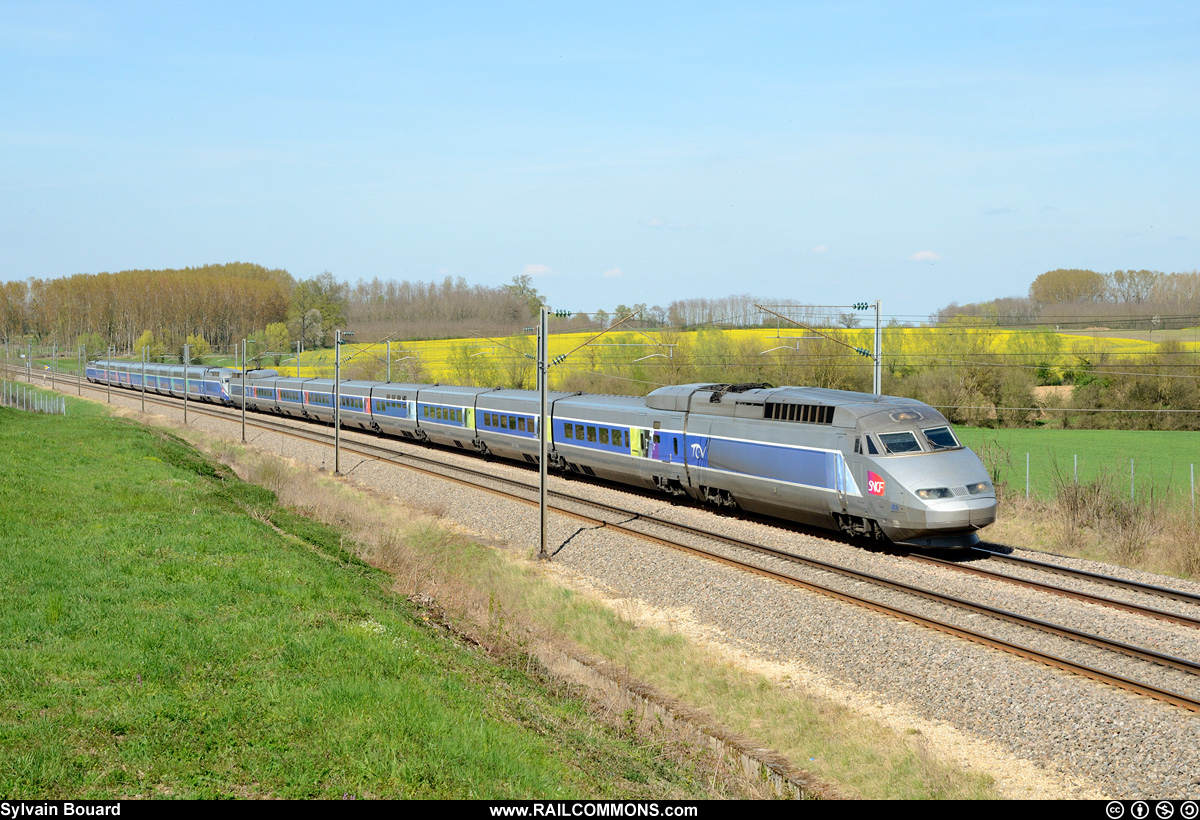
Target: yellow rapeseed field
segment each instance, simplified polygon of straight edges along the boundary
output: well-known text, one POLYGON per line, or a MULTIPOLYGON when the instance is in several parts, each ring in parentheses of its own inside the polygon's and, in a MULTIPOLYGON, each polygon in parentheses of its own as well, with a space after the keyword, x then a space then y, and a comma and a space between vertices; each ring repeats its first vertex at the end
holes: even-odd
MULTIPOLYGON (((866 359, 856 357, 854 349, 873 350, 872 328, 807 330, 802 328, 677 331, 615 331, 594 339, 596 331, 551 334, 549 349, 551 358, 566 355, 559 373, 575 369, 599 368, 611 373, 627 368, 650 388, 656 383, 655 373, 662 377, 682 368, 756 363, 755 356, 846 357, 846 363, 866 365, 866 359)), ((933 328, 883 328, 884 365, 914 370, 951 364, 1011 364, 1063 369, 1162 352, 1166 336, 1183 351, 1200 352, 1200 328, 1157 334, 1155 340, 1128 338, 1105 331, 1058 333, 1051 330, 1010 330, 965 326, 933 328)), ((534 336, 530 335, 496 339, 474 338, 397 342, 390 344, 392 380, 455 383, 468 380, 533 387, 534 336)), ((389 348, 383 344, 345 344, 342 351, 343 378, 383 378, 389 348)), ((306 352, 299 366, 278 368, 286 375, 333 376, 333 350, 306 352)))

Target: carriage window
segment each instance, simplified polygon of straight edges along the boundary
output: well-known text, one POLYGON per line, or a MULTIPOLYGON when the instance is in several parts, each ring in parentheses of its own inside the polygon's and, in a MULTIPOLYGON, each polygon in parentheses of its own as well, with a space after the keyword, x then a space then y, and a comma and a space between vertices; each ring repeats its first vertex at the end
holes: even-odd
POLYGON ((599 443, 605 445, 609 444, 609 428, 599 428, 599 443))
POLYGON ((525 417, 518 417, 518 430, 521 432, 525 432, 525 417))
POLYGON ((862 452, 861 440, 859 437, 855 437, 854 446, 854 454, 861 454, 862 452))
POLYGON ((572 439, 574 438, 573 431, 573 426, 570 424, 564 424, 564 430, 565 438, 572 439))
POLYGON ((585 434, 583 425, 575 424, 575 438, 580 441, 584 440, 585 434))
POLYGON ((587 426, 587 441, 592 443, 596 442, 596 428, 593 426, 587 426))
POLYGON ((885 449, 888 454, 896 454, 916 452, 921 452, 920 446, 914 434, 909 431, 893 433, 880 433, 879 437, 885 449))
POLYGON ((878 455, 878 450, 873 440, 870 436, 866 436, 867 442, 868 453, 874 455, 878 455))
POLYGON ((629 448, 630 446, 630 431, 624 431, 624 447, 629 448))

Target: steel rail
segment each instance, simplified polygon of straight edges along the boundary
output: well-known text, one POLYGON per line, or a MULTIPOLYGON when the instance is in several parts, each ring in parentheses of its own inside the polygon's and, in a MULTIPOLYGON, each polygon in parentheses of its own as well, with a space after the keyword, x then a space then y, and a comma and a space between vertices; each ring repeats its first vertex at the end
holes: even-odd
MULTIPOLYGON (((983 554, 991 561, 1030 567, 1045 572, 1089 580, 1101 584, 1141 592, 1146 594, 1200 605, 1200 595, 1145 583, 1062 566, 1046 562, 1004 554, 975 545, 972 550, 983 554)), ((995 544, 1000 547, 1013 548, 1009 545, 995 544)))
POLYGON ((1200 628, 1200 618, 1162 610, 1130 602, 1118 600, 1050 584, 1045 582, 1022 578, 934 556, 910 554, 906 558, 917 562, 930 564, 1023 587, 1047 592, 1076 600, 1082 601, 1195 628, 1200 628))

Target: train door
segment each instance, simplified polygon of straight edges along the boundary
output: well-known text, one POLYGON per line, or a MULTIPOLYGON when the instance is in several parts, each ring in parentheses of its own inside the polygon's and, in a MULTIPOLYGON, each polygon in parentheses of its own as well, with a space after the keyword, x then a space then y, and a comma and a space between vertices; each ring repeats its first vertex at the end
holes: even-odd
POLYGON ((846 465, 845 453, 848 453, 846 434, 837 434, 838 452, 829 455, 834 459, 833 472, 833 481, 837 496, 839 505, 842 513, 846 513, 848 506, 847 498, 846 465))
POLYGON ((650 454, 650 438, 648 416, 646 413, 639 413, 638 426, 631 428, 630 432, 631 436, 631 455, 640 458, 648 458, 650 454))

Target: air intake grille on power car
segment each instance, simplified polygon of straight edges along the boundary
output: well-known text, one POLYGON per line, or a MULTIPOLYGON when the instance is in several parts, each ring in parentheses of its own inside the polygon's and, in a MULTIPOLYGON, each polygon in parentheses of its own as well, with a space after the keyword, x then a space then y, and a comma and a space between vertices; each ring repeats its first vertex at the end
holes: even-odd
POLYGON ((764 418, 771 420, 777 420, 806 423, 823 424, 833 424, 834 406, 776 403, 766 402, 764 410, 764 418))

